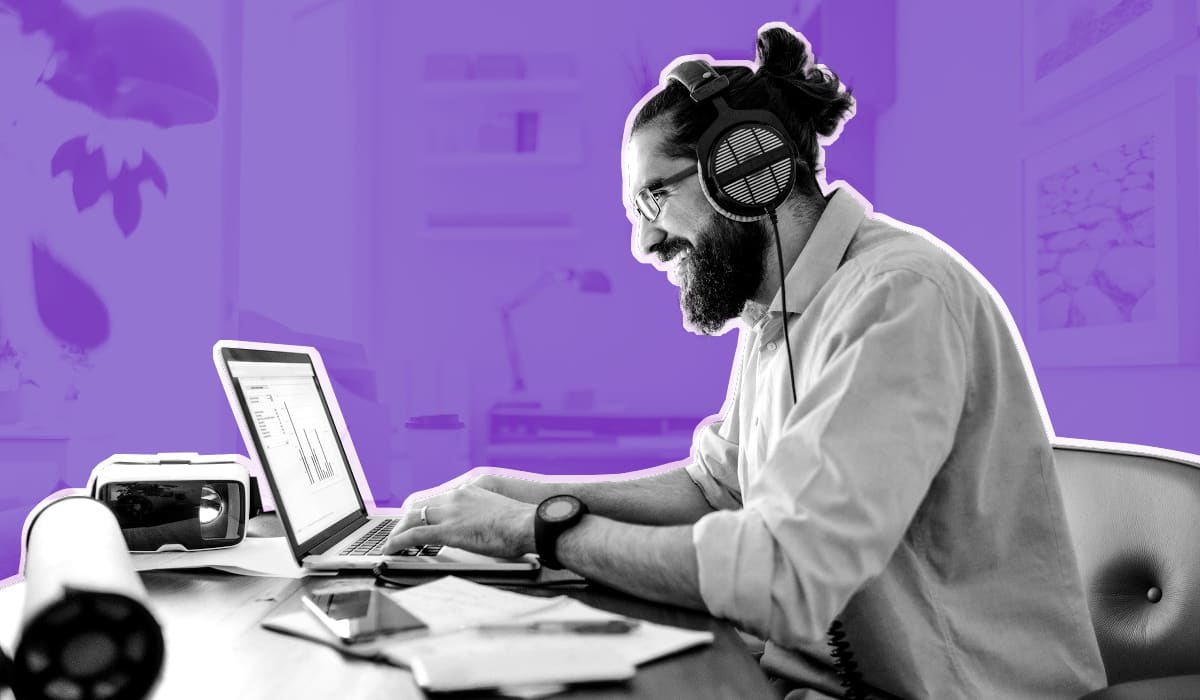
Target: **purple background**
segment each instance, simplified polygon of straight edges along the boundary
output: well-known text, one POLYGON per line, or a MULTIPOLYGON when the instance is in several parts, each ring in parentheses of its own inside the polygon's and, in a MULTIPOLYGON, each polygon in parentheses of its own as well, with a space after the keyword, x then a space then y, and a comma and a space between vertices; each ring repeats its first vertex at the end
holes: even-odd
POLYGON ((1195 3, 1170 0, 982 3, 804 0, 697 3, 410 3, 337 1, 151 3, 145 0, 74 0, 75 21, 35 16, 50 0, 0 0, 0 578, 17 571, 20 526, 31 505, 60 486, 83 486, 93 466, 113 452, 244 452, 210 358, 217 338, 315 344, 322 350, 376 498, 385 506, 481 463, 579 475, 647 467, 685 457, 695 423, 720 409, 737 336, 699 338, 683 330, 674 286, 631 258, 619 167, 622 130, 628 111, 673 57, 689 53, 752 60, 756 29, 775 19, 795 25, 857 95, 857 114, 827 153, 828 180, 845 178, 883 212, 946 240, 989 279, 1019 321, 1057 435, 1200 451, 1192 410, 1200 378, 1195 343, 1196 186, 1195 3), (499 309, 517 299, 509 317, 527 389, 514 393, 499 309), (414 416, 456 413, 462 428, 413 428, 414 416), (607 294, 576 282, 591 269, 608 278, 607 294))

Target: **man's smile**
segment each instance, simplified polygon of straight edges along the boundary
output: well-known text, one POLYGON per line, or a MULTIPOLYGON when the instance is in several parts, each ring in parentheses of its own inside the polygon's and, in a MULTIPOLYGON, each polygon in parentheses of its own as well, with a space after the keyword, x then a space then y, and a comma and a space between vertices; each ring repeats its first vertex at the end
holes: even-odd
POLYGON ((680 286, 681 282, 681 272, 691 251, 684 251, 676 255, 666 261, 668 278, 675 286, 680 286))

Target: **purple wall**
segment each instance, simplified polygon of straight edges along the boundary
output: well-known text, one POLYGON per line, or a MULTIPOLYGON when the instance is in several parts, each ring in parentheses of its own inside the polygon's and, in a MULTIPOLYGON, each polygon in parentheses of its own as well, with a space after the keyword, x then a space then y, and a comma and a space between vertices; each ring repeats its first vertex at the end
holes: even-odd
POLYGON ((1188 411, 1197 381, 1197 161, 1195 4, 1171 0, 1061 3, 917 4, 807 1, 734 3, 685 14, 683 3, 521 3, 425 4, 379 2, 153 3, 146 0, 78 0, 55 15, 50 0, 0 0, 0 578, 16 571, 21 521, 31 505, 60 485, 83 486, 93 465, 113 452, 243 452, 209 357, 217 338, 312 343, 322 349, 374 492, 388 506, 477 464, 525 467, 549 473, 595 473, 651 466, 684 457, 695 421, 720 409, 736 337, 700 338, 682 330, 675 289, 659 273, 632 260, 620 186, 619 151, 625 115, 671 58, 688 52, 750 60, 758 26, 779 19, 809 33, 817 54, 856 91, 859 112, 826 155, 830 179, 845 177, 886 213, 944 238, 980 270, 1007 301, 1027 341, 1057 434, 1200 451, 1188 411), (510 314, 527 390, 514 395, 499 309, 548 272, 564 269, 510 314), (458 414, 461 430, 421 430, 410 419, 427 414, 458 414), (586 269, 604 274, 609 292, 574 283, 586 269))

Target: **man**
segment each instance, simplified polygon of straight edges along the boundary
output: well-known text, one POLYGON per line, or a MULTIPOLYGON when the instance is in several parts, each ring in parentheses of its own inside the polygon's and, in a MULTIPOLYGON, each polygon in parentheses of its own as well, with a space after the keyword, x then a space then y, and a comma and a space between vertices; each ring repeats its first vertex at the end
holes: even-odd
POLYGON ((759 34, 758 69, 723 65, 729 106, 772 110, 798 146, 798 182, 777 213, 777 233, 764 221, 734 222, 718 214, 695 177, 697 137, 714 119, 713 106, 693 102, 684 86, 669 80, 635 108, 627 127, 623 156, 626 193, 634 221, 634 254, 643 262, 659 262, 677 285, 687 326, 710 335, 740 324, 738 349, 720 421, 700 427, 687 465, 642 478, 561 484, 490 473, 424 502, 407 515, 390 540, 390 550, 436 541, 505 557, 534 551, 589 578, 644 598, 710 611, 767 640, 762 666, 781 686, 839 694, 824 636, 834 619, 840 620, 868 691, 879 696, 950 698, 1077 697, 1104 684, 1104 675, 1061 504, 1043 410, 1009 315, 989 285, 943 243, 877 214, 845 183, 831 190, 820 181, 820 138, 833 139, 854 103, 830 71, 814 66, 807 44, 786 26, 768 25, 759 34), (573 495, 587 510, 559 532, 535 505, 556 494, 573 495))

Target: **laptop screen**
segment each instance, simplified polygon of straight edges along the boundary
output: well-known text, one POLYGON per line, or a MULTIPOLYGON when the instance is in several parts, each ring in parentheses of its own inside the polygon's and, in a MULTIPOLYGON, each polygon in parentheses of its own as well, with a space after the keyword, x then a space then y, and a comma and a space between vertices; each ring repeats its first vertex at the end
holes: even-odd
POLYGON ((272 484, 274 495, 298 545, 302 546, 324 531, 357 513, 366 513, 312 364, 306 355, 298 353, 253 352, 254 360, 231 359, 226 353, 227 366, 240 400, 242 410, 272 484), (262 361, 268 355, 289 358, 276 361, 262 361))

